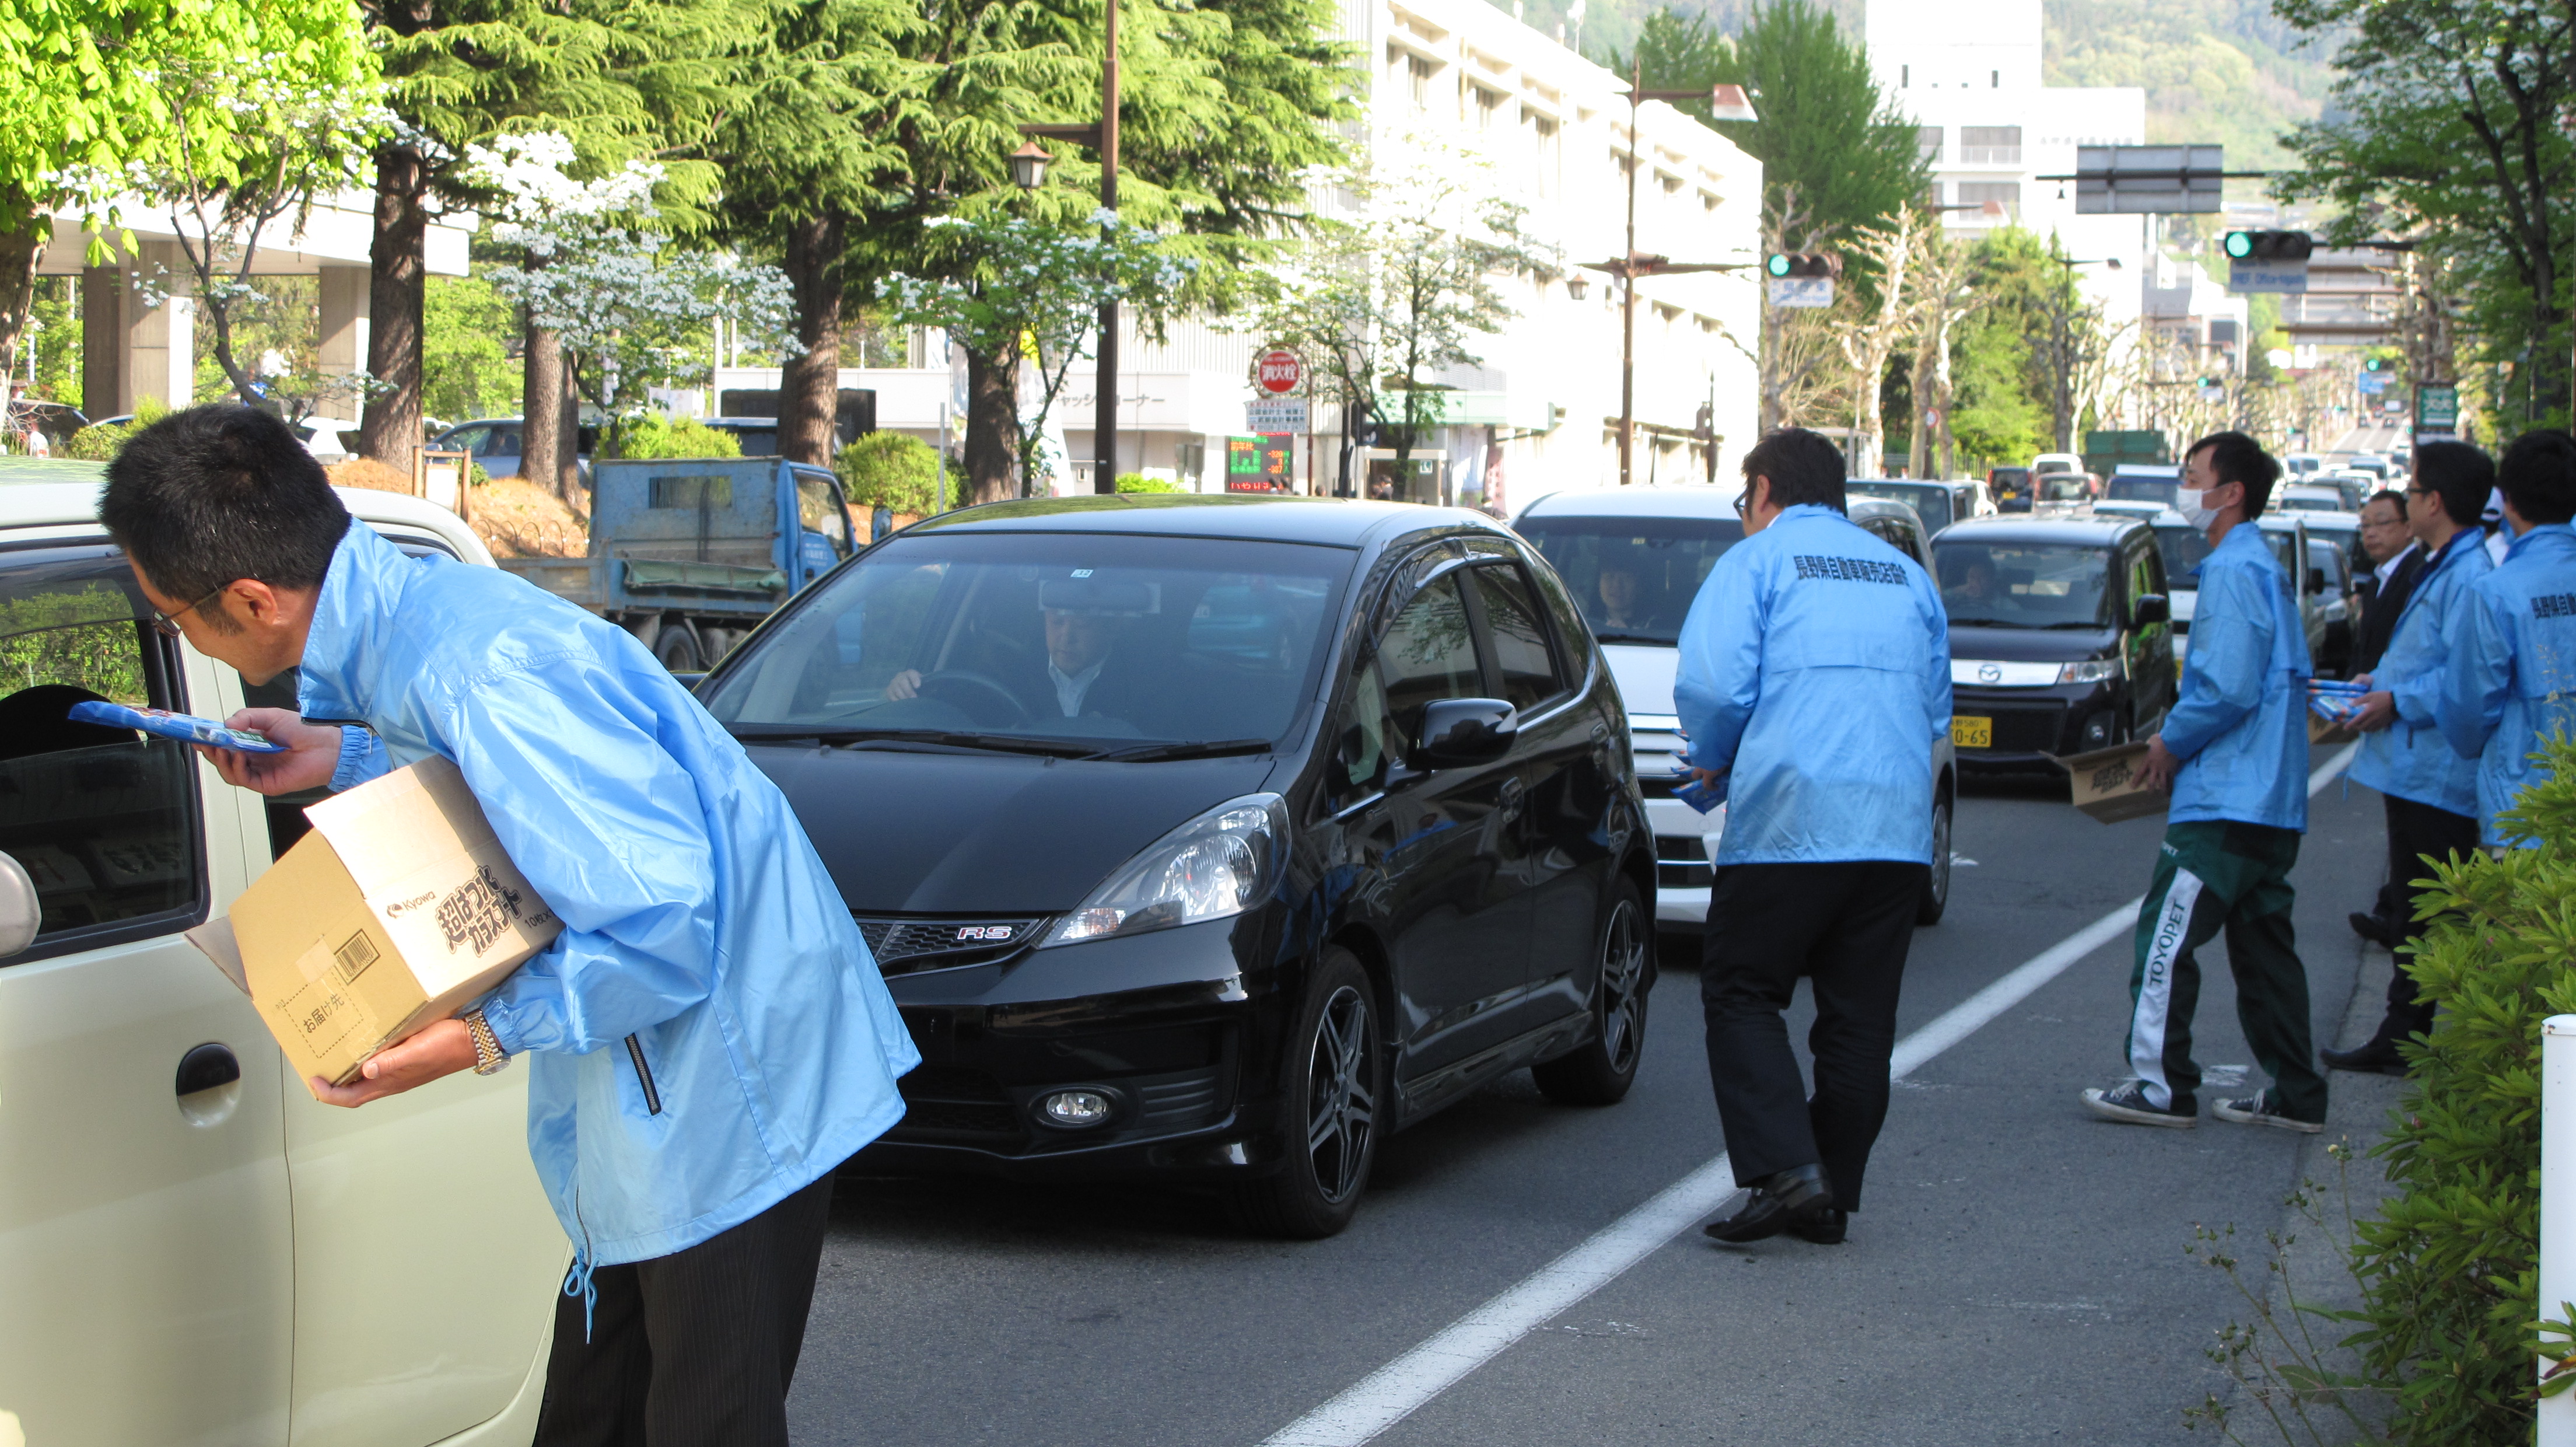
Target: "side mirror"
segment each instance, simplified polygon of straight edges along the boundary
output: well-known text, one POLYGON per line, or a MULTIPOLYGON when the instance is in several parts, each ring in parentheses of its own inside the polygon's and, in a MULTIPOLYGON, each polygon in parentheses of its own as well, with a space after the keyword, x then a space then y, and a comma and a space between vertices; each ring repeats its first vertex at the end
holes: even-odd
POLYGON ((16 956, 31 946, 39 931, 41 912, 35 887, 28 872, 10 855, 0 852, 0 959, 16 956))
POLYGON ((2168 598, 2164 595, 2144 594, 2137 599, 2133 607, 2133 627, 2142 627, 2169 622, 2171 616, 2168 598))
POLYGON ((1425 707, 1414 754, 1418 765, 1434 768, 1476 764, 1499 758, 1509 750, 1516 735, 1516 711, 1505 701, 1487 698, 1460 698, 1434 701, 1425 707))
POLYGON ((2326 589, 2326 577, 2323 568, 2310 568, 2307 573, 2306 591, 2311 594, 2322 594, 2326 589))

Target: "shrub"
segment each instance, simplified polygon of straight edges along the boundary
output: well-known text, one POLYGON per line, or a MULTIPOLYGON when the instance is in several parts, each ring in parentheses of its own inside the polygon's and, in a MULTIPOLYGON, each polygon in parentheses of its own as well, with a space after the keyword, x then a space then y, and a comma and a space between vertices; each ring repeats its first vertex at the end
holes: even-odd
POLYGON ((1120 474, 1115 481, 1116 491, 1121 494, 1146 493, 1178 493, 1184 490, 1173 482, 1148 478, 1142 474, 1120 474))
POLYGON ((648 415, 623 427, 618 442, 618 456, 627 459, 674 459, 733 458, 742 456, 739 442, 733 434, 708 427, 693 418, 648 415))
POLYGON ((904 433, 880 431, 861 436, 839 452, 834 465, 852 507, 864 514, 880 506, 898 515, 928 516, 937 508, 938 456, 933 447, 904 433))
POLYGON ((2535 1401, 2541 1024, 2548 1016, 2576 1011, 2576 741, 2547 746, 2552 772, 2522 794, 2503 821, 2505 833, 2538 839, 2541 847, 2439 866, 2418 899, 2418 916, 2443 913, 2408 966, 2442 1013, 2416 1056, 2406 1096, 2380 1152, 2395 1190, 2377 1218, 2358 1222, 2354 1265, 2365 1287, 2364 1329, 2351 1338, 2374 1378, 2395 1395, 2397 1440, 2421 1444, 2522 1444, 2530 1439, 2535 1401))
POLYGON ((136 427, 124 424, 97 424, 83 428, 75 433, 63 449, 62 456, 74 459, 98 462, 112 461, 136 427))

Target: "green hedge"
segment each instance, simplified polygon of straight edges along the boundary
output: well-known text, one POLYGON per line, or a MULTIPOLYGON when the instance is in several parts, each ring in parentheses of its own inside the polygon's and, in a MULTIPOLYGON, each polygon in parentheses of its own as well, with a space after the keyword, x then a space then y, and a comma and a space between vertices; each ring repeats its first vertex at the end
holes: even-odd
POLYGON ((1149 478, 1141 474, 1120 474, 1115 481, 1115 490, 1121 494, 1147 494, 1178 493, 1185 491, 1175 483, 1149 478))
POLYGON ((731 433, 707 427, 693 418, 650 415, 625 425, 618 438, 618 456, 625 459, 677 459, 736 458, 742 455, 738 439, 731 433))
MULTIPOLYGON (((851 504, 864 512, 880 507, 898 515, 927 516, 937 509, 938 458, 935 449, 920 440, 899 432, 877 431, 856 439, 837 455, 833 464, 851 504)), ((951 479, 952 501, 957 480, 951 479)))

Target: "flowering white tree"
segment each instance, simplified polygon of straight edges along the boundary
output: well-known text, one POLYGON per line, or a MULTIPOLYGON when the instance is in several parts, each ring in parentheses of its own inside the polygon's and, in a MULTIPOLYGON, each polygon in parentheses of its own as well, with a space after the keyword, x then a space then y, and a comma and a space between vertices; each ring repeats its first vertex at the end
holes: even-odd
POLYGON ((649 226, 658 214, 651 193, 664 177, 660 166, 632 161, 611 176, 580 182, 567 173, 575 158, 570 140, 549 132, 501 137, 467 151, 469 173, 504 197, 491 239, 521 249, 528 263, 492 275, 495 290, 526 308, 532 330, 550 333, 567 354, 567 377, 578 392, 611 418, 611 453, 626 420, 641 413, 650 386, 692 385, 707 378, 713 325, 721 318, 765 350, 792 352, 792 301, 786 276, 775 267, 745 262, 734 253, 686 251, 649 226))
POLYGON ((1048 479, 1042 475, 1041 444, 1047 420, 1075 361, 1087 356, 1102 304, 1115 301, 1131 308, 1145 334, 1157 341, 1197 267, 1196 260, 1172 254, 1161 235, 1100 208, 1079 231, 1011 216, 935 219, 928 229, 937 251, 968 260, 961 279, 888 275, 879 290, 898 324, 943 328, 954 342, 1006 377, 1023 361, 1033 364, 1036 375, 1034 402, 1010 413, 1023 495, 1035 494, 1048 479))

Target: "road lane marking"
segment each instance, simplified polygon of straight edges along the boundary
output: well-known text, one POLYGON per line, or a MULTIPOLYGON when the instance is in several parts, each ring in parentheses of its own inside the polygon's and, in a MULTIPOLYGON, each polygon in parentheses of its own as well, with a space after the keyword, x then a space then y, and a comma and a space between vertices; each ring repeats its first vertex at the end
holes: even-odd
MULTIPOLYGON (((1262 1442, 1262 1447, 1361 1447, 1541 1326, 1568 1311, 1717 1209, 1736 1189, 1726 1154, 1719 1154, 1577 1246, 1262 1442)), ((2142 899, 2133 899, 1995 981, 1897 1044, 1891 1060, 1891 1079, 1902 1079, 2033 993, 2082 958, 2133 928, 2142 899)), ((2311 799, 2343 770, 2358 750, 2349 744, 2311 774, 2306 788, 2311 799)))

